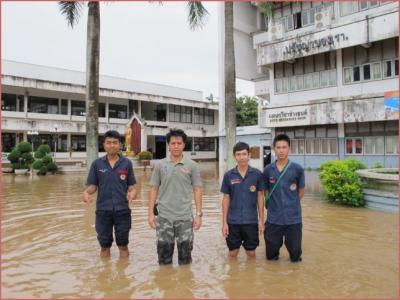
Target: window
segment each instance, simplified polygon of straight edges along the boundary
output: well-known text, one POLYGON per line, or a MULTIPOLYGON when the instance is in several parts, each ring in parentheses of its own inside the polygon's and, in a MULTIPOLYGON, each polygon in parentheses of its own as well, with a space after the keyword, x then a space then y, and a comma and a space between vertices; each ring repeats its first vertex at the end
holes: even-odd
POLYGON ((353 69, 353 81, 355 82, 360 81, 360 67, 358 66, 354 66, 353 69))
POLYGON ((332 70, 330 70, 329 73, 329 86, 336 86, 336 69, 332 70))
POLYGON ((193 150, 193 139, 192 137, 188 137, 186 142, 185 145, 184 151, 188 151, 192 152, 193 150))
POLYGON ((305 74, 304 77, 304 88, 307 89, 311 89, 313 86, 312 75, 311 73, 309 74, 305 74))
POLYGON ((385 141, 386 154, 397 154, 398 152, 398 137, 396 136, 386 136, 385 139, 386 143, 385 141))
POLYGON ((192 123, 192 107, 188 107, 182 106, 181 111, 181 122, 186 123, 192 123))
POLYGON ((302 11, 302 27, 314 24, 315 20, 315 8, 311 9, 302 11))
POLYGON ((98 116, 101 118, 105 118, 106 116, 106 104, 104 103, 99 103, 98 110, 98 116))
POLYGON ((290 15, 283 18, 283 19, 285 31, 290 31, 294 29, 294 22, 293 15, 290 15))
POLYGON ((296 78, 296 89, 299 90, 303 90, 304 86, 303 76, 302 75, 294 77, 296 78))
POLYGON ((329 139, 330 148, 330 152, 331 154, 335 154, 339 153, 337 151, 337 139, 329 139))
POLYGON ((364 153, 367 154, 382 154, 384 153, 384 149, 383 145, 384 145, 383 137, 365 137, 364 140, 364 153))
POLYGON ((304 154, 304 140, 299 140, 298 143, 298 154, 304 154))
POLYGON ((395 76, 398 76, 399 74, 399 64, 398 64, 399 62, 397 58, 395 61, 394 59, 394 66, 395 72, 395 76))
POLYGON ((374 80, 381 79, 381 63, 379 62, 375 62, 377 63, 372 63, 372 79, 374 80))
POLYGON ((177 105, 169 105, 170 110, 169 113, 169 121, 172 122, 180 122, 181 110, 181 106, 177 105))
POLYGON ((2 135, 2 152, 7 152, 5 153, 11 152, 12 148, 14 148, 16 145, 16 134, 14 133, 8 133, 2 132, 1 137, 2 135))
POLYGON ((209 109, 206 109, 205 116, 205 124, 208 125, 214 125, 214 111, 209 109))
POLYGON ((2 111, 17 111, 16 107, 17 99, 16 101, 17 97, 15 94, 10 94, 2 93, 2 100, 1 107, 2 111))
POLYGON ((61 102, 61 114, 66 115, 68 114, 68 100, 64 99, 62 99, 61 102))
POLYGON ((347 138, 346 141, 346 154, 362 154, 363 152, 363 142, 362 138, 347 138))
POLYGON ((86 106, 84 101, 81 101, 71 100, 71 115, 80 116, 85 116, 86 114, 86 106))
POLYGON ((320 79, 320 87, 327 87, 329 83, 329 71, 321 71, 320 76, 321 74, 320 79))
POLYGON ((82 135, 71 135, 71 145, 72 151, 81 152, 85 152, 86 150, 86 136, 82 135))
POLYGON ((371 78, 371 66, 370 64, 366 64, 362 66, 363 74, 363 80, 370 80, 371 78))
POLYGON ((197 124, 204 124, 204 109, 202 108, 194 108, 194 123, 197 124))
POLYGON ((360 10, 364 10, 369 9, 375 7, 379 5, 379 1, 360 1, 360 10))
POLYGON ((58 114, 58 99, 52 98, 39 97, 33 96, 29 96, 28 109, 28 111, 33 113, 54 114, 58 114))
POLYGON ((360 138, 356 139, 355 140, 355 153, 358 154, 362 154, 363 150, 363 140, 360 138))
POLYGON ((345 2, 340 2, 340 8, 341 16, 344 16, 355 13, 359 11, 358 2, 356 1, 347 1, 345 2))
POLYGON ((194 140, 194 151, 215 151, 215 139, 213 138, 199 138, 195 137, 194 140))
POLYGON ((109 118, 123 119, 127 119, 128 117, 127 111, 127 107, 126 105, 110 104, 109 105, 109 118))
POLYGON ((344 68, 344 83, 351 83, 352 81, 352 68, 350 67, 348 68, 344 68))

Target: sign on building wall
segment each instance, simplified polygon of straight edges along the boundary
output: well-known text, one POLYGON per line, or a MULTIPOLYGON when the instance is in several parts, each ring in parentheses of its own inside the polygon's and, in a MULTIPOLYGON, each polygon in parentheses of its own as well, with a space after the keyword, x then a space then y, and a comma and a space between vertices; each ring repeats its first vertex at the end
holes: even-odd
POLYGON ((308 106, 296 106, 294 107, 287 107, 267 109, 266 112, 266 127, 279 127, 292 126, 305 125, 310 124, 310 112, 308 106))
POLYGON ((389 92, 385 92, 384 95, 384 103, 386 118, 394 117, 398 116, 399 112, 399 91, 391 91, 389 92))

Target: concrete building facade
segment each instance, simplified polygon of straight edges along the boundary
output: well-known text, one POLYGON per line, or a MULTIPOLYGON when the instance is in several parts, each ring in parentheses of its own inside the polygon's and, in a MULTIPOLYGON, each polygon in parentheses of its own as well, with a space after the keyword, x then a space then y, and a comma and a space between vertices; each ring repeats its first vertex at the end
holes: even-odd
MULTIPOLYGON (((50 67, 2 60, 2 145, 3 159, 19 141, 27 140, 34 143, 35 147, 40 144, 49 144, 58 159, 82 159, 86 158, 85 113, 85 73, 50 67)), ((163 158, 167 155, 165 135, 171 127, 185 130, 189 138, 185 150, 186 154, 195 159, 216 159, 218 143, 218 120, 217 105, 203 101, 202 92, 169 86, 107 76, 100 76, 99 133, 99 151, 102 156, 102 135, 108 130, 116 130, 123 136, 127 125, 135 114, 141 121, 141 141, 140 150, 151 150, 156 158, 163 158)))
POLYGON ((363 161, 369 166, 380 163, 387 167, 397 167, 398 163, 398 56, 399 43, 398 20, 398 2, 379 1, 347 2, 285 2, 274 5, 273 16, 267 20, 254 3, 249 2, 235 3, 235 46, 238 78, 255 81, 255 93, 261 100, 259 126, 271 129, 272 138, 280 133, 287 133, 292 139, 291 158, 305 167, 317 168, 325 161, 335 159, 357 158, 363 161))

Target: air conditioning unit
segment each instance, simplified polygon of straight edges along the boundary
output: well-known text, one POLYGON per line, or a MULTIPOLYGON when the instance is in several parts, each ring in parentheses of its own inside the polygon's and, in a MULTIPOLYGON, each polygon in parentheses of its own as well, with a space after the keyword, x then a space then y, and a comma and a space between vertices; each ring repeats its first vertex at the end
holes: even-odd
POLYGON ((315 27, 318 29, 320 29, 331 24, 331 21, 332 11, 330 7, 322 9, 320 11, 316 11, 315 16, 315 27))

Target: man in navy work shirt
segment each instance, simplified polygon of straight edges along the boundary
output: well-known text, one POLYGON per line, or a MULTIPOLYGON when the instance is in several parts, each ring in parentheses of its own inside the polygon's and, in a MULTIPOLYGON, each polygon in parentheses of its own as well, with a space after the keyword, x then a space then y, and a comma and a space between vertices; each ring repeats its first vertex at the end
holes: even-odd
POLYGON ((259 170, 249 166, 249 145, 240 141, 233 147, 233 153, 238 166, 225 173, 221 188, 221 193, 223 193, 222 209, 223 213, 223 222, 222 233, 226 240, 230 257, 237 257, 241 244, 245 248, 247 255, 251 257, 255 257, 255 250, 259 244, 259 239, 258 235, 263 233, 264 229, 264 186, 262 174, 259 170))
POLYGON ((129 202, 135 199, 136 195, 135 185, 136 181, 134 175, 131 161, 127 158, 119 155, 121 144, 121 139, 118 131, 107 131, 104 136, 104 148, 107 153, 106 156, 97 159, 92 163, 86 182, 87 187, 84 192, 84 201, 87 205, 91 203, 91 195, 98 190, 96 209, 96 230, 99 243, 101 247, 100 257, 110 257, 110 250, 113 240, 113 229, 114 227, 116 243, 119 248, 120 253, 120 257, 129 257, 129 252, 127 246, 129 242, 129 232, 131 228, 131 211, 129 207, 129 202))
POLYGON ((289 253, 290 259, 293 262, 301 261, 302 222, 301 205, 300 201, 304 195, 305 181, 304 170, 299 164, 289 161, 288 156, 290 148, 290 140, 288 136, 284 134, 278 134, 273 141, 273 146, 277 160, 265 167, 263 174, 267 195, 266 207, 267 209, 267 218, 264 235, 266 246, 266 256, 268 260, 277 260, 279 257, 279 251, 283 243, 283 238, 285 238, 285 245, 289 253))

